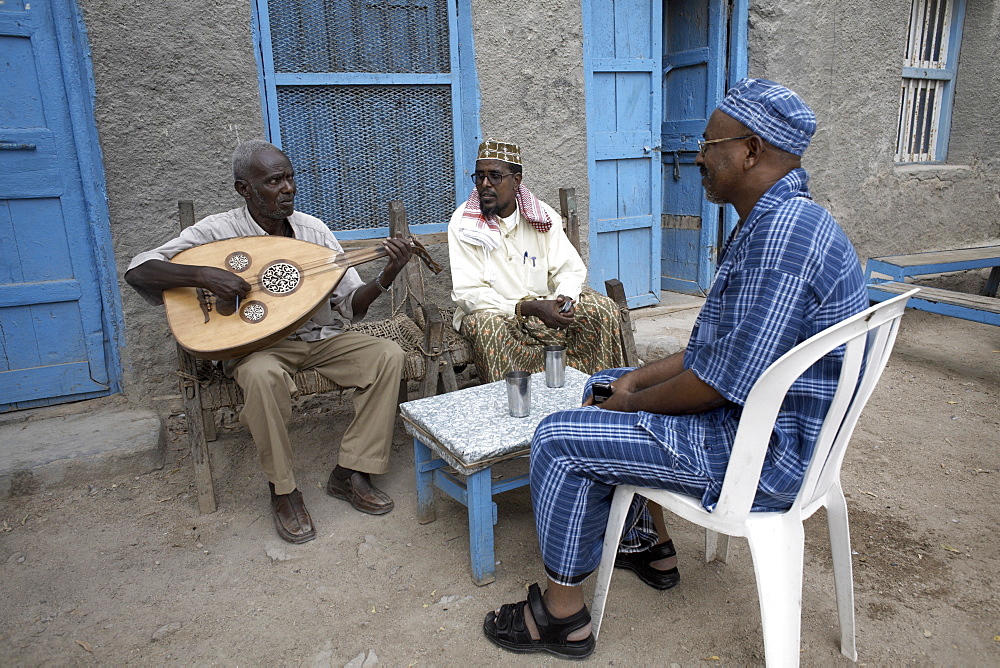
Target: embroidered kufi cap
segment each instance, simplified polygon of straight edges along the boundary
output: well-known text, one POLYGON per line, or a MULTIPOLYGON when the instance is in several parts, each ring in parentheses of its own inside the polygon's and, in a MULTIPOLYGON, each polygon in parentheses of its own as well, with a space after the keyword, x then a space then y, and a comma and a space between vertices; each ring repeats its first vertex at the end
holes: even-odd
POLYGON ((816 116, 809 106, 793 91, 775 82, 764 79, 743 78, 731 88, 719 106, 720 110, 743 124, 753 132, 775 147, 799 156, 805 152, 816 129, 816 116))
POLYGON ((477 160, 488 160, 493 159, 515 164, 522 165, 521 158, 521 151, 519 146, 513 143, 488 138, 479 145, 477 160))

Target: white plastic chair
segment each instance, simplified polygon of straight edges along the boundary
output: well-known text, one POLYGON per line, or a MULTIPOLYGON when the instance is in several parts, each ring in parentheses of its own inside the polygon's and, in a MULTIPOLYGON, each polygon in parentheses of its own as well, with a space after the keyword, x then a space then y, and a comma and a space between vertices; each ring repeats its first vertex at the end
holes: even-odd
POLYGON ((847 508, 840 482, 841 464, 854 427, 889 358, 907 300, 918 290, 912 290, 845 320, 802 342, 772 364, 759 378, 747 397, 718 504, 714 512, 708 513, 697 498, 667 491, 624 485, 615 489, 592 606, 593 634, 599 635, 615 558, 626 515, 633 496, 638 493, 687 520, 706 528, 706 562, 718 558, 726 562, 729 536, 747 537, 756 575, 767 666, 798 666, 799 660, 804 540, 803 521, 821 507, 826 506, 841 634, 841 653, 856 662, 852 565, 847 508), (791 384, 817 360, 843 343, 847 345, 837 390, 826 417, 797 498, 787 512, 750 512, 767 448, 781 404, 791 384))

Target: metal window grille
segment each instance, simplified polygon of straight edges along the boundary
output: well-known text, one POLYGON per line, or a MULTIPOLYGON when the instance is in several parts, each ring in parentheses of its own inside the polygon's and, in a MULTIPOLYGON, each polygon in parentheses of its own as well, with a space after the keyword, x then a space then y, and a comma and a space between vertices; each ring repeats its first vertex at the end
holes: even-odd
POLYGON ((277 91, 282 144, 291 157, 297 174, 297 208, 320 218, 334 231, 367 229, 388 226, 388 203, 396 198, 404 201, 410 223, 444 222, 455 205, 450 86, 361 86, 281 86, 277 91))
POLYGON ((450 71, 449 27, 446 2, 437 0, 269 0, 269 16, 273 47, 275 71, 289 73, 304 72, 437 73, 450 71))
POLYGON ((293 161, 298 187, 297 208, 322 219, 333 231, 380 229, 388 226, 388 203, 394 199, 404 200, 411 224, 445 222, 455 203, 453 89, 450 83, 439 83, 440 75, 452 72, 452 50, 447 0, 267 0, 269 30, 275 78, 275 97, 281 145, 293 161))
POLYGON ((949 60, 954 4, 953 0, 912 0, 908 38, 904 61, 896 152, 896 162, 927 162, 941 159, 939 133, 946 132, 943 110, 950 94, 955 71, 949 60))

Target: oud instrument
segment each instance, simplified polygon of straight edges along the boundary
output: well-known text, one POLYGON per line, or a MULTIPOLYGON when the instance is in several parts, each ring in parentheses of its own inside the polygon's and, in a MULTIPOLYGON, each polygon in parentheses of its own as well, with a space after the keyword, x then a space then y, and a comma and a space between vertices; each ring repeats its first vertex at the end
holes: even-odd
MULTIPOLYGON (((286 337, 308 321, 324 303, 350 267, 366 263, 389 255, 382 245, 340 253, 324 246, 291 238, 263 235, 227 239, 205 244, 182 251, 171 259, 172 263, 222 268, 237 274, 251 285, 251 292, 236 301, 223 300, 202 288, 186 287, 169 288, 162 292, 169 326, 178 343, 195 356, 216 360, 234 359, 264 348, 286 337)), ((411 238, 411 248, 436 274, 442 270, 419 242, 411 238)))

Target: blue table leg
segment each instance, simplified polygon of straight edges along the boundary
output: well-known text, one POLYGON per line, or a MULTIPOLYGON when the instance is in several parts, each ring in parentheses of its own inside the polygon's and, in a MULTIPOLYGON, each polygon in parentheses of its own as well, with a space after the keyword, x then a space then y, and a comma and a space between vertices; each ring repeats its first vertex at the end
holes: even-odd
POLYGON ((424 524, 432 522, 436 519, 434 482, 433 484, 434 470, 430 465, 434 457, 432 451, 417 438, 413 438, 414 450, 418 512, 418 522, 424 524))
POLYGON ((496 506, 492 499, 492 482, 491 469, 487 468, 467 477, 468 510, 469 518, 471 567, 473 580, 479 586, 492 583, 495 579, 494 526, 496 522, 496 506))

